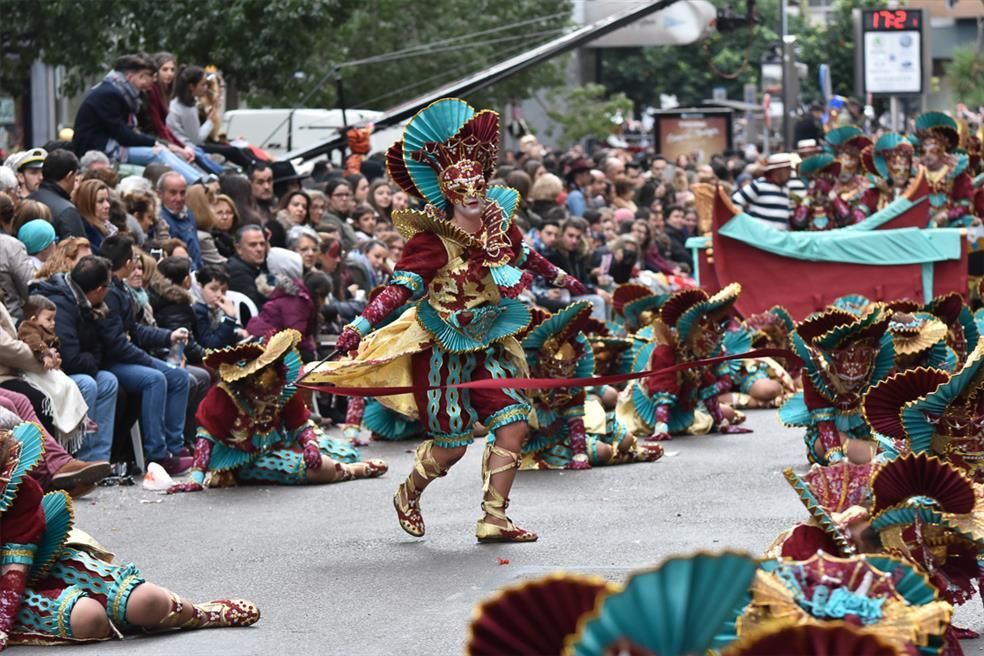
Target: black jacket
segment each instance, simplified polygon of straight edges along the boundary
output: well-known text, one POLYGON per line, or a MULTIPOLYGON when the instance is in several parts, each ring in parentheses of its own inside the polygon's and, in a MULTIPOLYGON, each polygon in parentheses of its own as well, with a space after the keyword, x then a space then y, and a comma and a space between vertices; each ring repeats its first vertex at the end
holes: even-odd
POLYGON ((60 341, 59 350, 62 360, 62 370, 67 374, 86 374, 94 377, 102 367, 102 346, 100 320, 107 310, 105 305, 95 308, 91 306, 80 290, 71 283, 66 274, 60 273, 31 285, 31 293, 47 297, 57 306, 56 321, 56 333, 60 341))
POLYGON ((685 245, 687 240, 690 236, 685 229, 678 229, 668 224, 664 226, 664 231, 670 240, 670 254, 673 261, 680 263, 687 263, 693 260, 689 252, 685 245))
POLYGON ((168 281, 163 283, 159 283, 148 289, 150 302, 158 327, 171 331, 178 328, 186 328, 190 334, 184 352, 189 364, 200 364, 204 355, 204 350, 202 346, 195 338, 195 328, 198 320, 192 307, 193 301, 190 292, 168 281))
POLYGON ((109 364, 138 364, 150 367, 154 366, 149 350, 169 348, 171 331, 141 324, 136 321, 136 310, 130 293, 122 282, 114 276, 105 303, 109 311, 107 315, 100 323, 104 359, 109 364))
POLYGON ((239 339, 235 331, 237 327, 235 319, 227 316, 213 328, 208 307, 203 303, 198 302, 192 306, 196 321, 194 328, 195 337, 202 347, 209 349, 217 349, 235 345, 239 339))
POLYGON ((79 156, 90 150, 108 152, 108 140, 112 139, 124 147, 153 147, 156 142, 155 137, 137 132, 129 123, 131 109, 122 95, 110 82, 104 80, 90 91, 83 101, 76 115, 74 127, 73 148, 79 156))
POLYGON ((571 275, 577 279, 586 286, 589 290, 593 291, 595 283, 591 274, 590 254, 581 255, 576 253, 570 253, 560 249, 556 249, 547 254, 547 259, 553 264, 566 273, 571 275))
POLYGON ((77 207, 72 203, 68 194, 55 183, 48 181, 43 181, 38 189, 33 192, 28 198, 44 204, 50 209, 52 216, 52 222, 59 240, 69 237, 85 237, 85 233, 83 221, 77 207))
MULTIPOLYGON (((244 294, 252 300, 260 311, 267 298, 256 287, 256 278, 262 273, 267 273, 266 263, 260 267, 255 267, 246 263, 237 254, 227 260, 225 267, 230 279, 229 289, 244 294)), ((244 324, 249 318, 241 318, 244 324)))

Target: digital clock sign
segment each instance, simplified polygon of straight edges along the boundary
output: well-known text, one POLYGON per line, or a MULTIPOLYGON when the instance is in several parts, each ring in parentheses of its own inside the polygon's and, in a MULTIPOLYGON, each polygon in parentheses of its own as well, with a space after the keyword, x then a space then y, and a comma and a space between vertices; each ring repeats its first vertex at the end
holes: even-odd
POLYGON ((863 75, 863 92, 880 95, 913 95, 922 93, 924 84, 924 55, 926 50, 924 37, 925 19, 923 10, 903 9, 860 10, 859 33, 861 40, 858 54, 861 59, 859 72, 863 75))
POLYGON ((882 31, 921 30, 922 12, 903 9, 883 9, 881 10, 868 10, 863 12, 863 30, 868 31, 882 31))

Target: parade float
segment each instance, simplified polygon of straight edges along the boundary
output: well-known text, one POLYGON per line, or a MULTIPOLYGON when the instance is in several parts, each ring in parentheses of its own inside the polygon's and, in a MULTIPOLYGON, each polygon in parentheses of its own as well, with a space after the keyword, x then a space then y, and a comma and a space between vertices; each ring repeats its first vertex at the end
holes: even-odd
POLYGON ((923 175, 916 175, 903 195, 857 224, 840 229, 817 232, 788 232, 774 229, 741 212, 721 186, 705 185, 697 193, 701 235, 686 242, 693 255, 695 275, 700 286, 711 294, 733 282, 741 282, 743 293, 736 307, 745 317, 777 305, 787 308, 797 320, 823 308, 841 296, 858 293, 872 300, 909 298, 923 303, 945 292, 967 293, 969 242, 964 228, 925 228, 929 222, 928 186, 923 175))

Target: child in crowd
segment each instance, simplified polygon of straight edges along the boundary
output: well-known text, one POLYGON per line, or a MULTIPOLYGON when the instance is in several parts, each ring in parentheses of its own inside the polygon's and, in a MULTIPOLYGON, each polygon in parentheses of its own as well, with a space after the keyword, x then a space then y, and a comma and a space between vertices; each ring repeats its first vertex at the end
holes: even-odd
POLYGON ((201 289, 202 302, 197 302, 192 306, 195 316, 195 320, 193 333, 199 344, 208 349, 216 349, 232 346, 242 339, 249 338, 249 334, 238 325, 236 307, 226 296, 229 286, 229 276, 224 270, 218 267, 207 266, 197 273, 197 279, 201 289))
POLYGON ((188 329, 190 336, 184 350, 184 354, 188 362, 197 365, 201 363, 204 356, 204 346, 197 340, 194 329, 197 323, 196 313, 193 308, 194 300, 190 291, 192 285, 191 274, 191 262, 189 258, 171 256, 160 260, 157 264, 158 277, 149 281, 150 299, 157 325, 170 330, 181 328, 188 329))
POLYGON ((18 339, 27 344, 45 370, 41 373, 23 372, 20 377, 41 392, 49 399, 54 426, 65 436, 80 436, 79 428, 84 428, 84 433, 94 433, 98 428, 92 420, 85 421, 88 407, 76 383, 61 370, 61 358, 58 350, 59 340, 55 332, 56 306, 50 299, 39 295, 30 295, 23 308, 25 318, 18 327, 18 339), (50 403, 50 399, 57 399, 58 403, 50 403))

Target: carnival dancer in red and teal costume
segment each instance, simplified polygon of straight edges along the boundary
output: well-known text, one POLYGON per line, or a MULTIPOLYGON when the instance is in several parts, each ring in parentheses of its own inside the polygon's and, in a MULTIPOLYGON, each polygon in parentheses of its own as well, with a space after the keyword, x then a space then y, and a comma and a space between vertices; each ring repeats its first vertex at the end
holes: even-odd
POLYGON ((839 165, 832 194, 850 209, 854 209, 869 185, 862 162, 862 156, 865 150, 872 145, 872 140, 856 126, 844 126, 829 131, 825 136, 824 150, 835 158, 839 165))
POLYGON ((984 370, 984 345, 978 345, 958 372, 952 373, 936 368, 920 367, 901 372, 881 382, 868 392, 864 400, 865 416, 874 430, 889 440, 881 440, 891 457, 907 453, 924 453, 938 457, 964 472, 977 484, 984 483, 984 370))
POLYGON ((800 176, 809 182, 807 192, 797 205, 790 220, 790 225, 793 230, 815 231, 824 231, 839 228, 853 222, 852 206, 836 193, 841 165, 831 154, 823 153, 804 159, 799 168, 800 176))
POLYGON ((913 144, 903 135, 896 133, 887 133, 879 137, 872 147, 863 153, 862 160, 872 183, 864 192, 859 201, 854 207, 855 218, 858 222, 879 211, 883 210, 896 200, 902 198, 912 200, 912 196, 925 174, 923 167, 915 163, 913 144))
POLYGON ((915 123, 916 133, 912 140, 921 151, 920 162, 924 168, 929 189, 930 215, 930 225, 937 227, 968 227, 974 220, 973 196, 975 192, 972 176, 968 173, 969 161, 967 154, 957 152, 960 139, 958 126, 952 118, 940 112, 927 112, 917 117, 915 123))
POLYGON ((305 381, 351 387, 412 386, 415 392, 378 397, 382 404, 421 423, 431 438, 418 447, 413 471, 396 493, 394 502, 401 528, 417 537, 426 531, 418 500, 429 482, 446 474, 473 440, 473 425, 480 421, 495 438, 483 455, 484 516, 477 523, 476 536, 480 542, 529 542, 538 536, 513 524, 506 515, 509 492, 521 459, 532 407, 526 394, 512 389, 461 390, 439 386, 477 380, 504 380, 527 376, 526 356, 515 335, 527 327, 531 314, 515 296, 525 288, 532 272, 568 289, 574 296, 585 294, 585 287, 527 247, 512 220, 520 198, 514 189, 486 184, 496 165, 499 134, 499 114, 486 110, 478 112, 459 99, 442 99, 422 110, 407 124, 403 140, 390 147, 386 158, 391 179, 410 195, 428 200, 425 209, 393 212, 394 225, 407 241, 389 284, 341 334, 336 344, 341 353, 356 353, 353 357, 323 364, 312 371, 305 381), (416 304, 386 326, 376 329, 390 314, 412 299, 416 304))
POLYGON ((0 430, 0 652, 8 645, 54 645, 120 639, 125 632, 248 626, 259 620, 259 609, 247 600, 226 599, 196 604, 146 580, 134 564, 114 564, 112 555, 87 534, 73 528, 72 498, 62 491, 46 494, 28 473, 43 458, 44 440, 39 426, 24 422, 10 431, 0 430))
POLYGON ((290 485, 329 483, 381 476, 388 468, 380 459, 357 463, 359 452, 347 444, 337 443, 320 432, 310 420, 310 412, 296 385, 301 373, 301 355, 297 348, 301 334, 289 328, 259 340, 207 352, 204 363, 218 372, 221 381, 210 389, 197 409, 196 418, 199 423, 191 481, 174 485, 169 492, 194 492, 209 487, 224 487, 245 483, 290 485))
MULTIPOLYGON (((728 376, 718 377, 713 366, 697 366, 682 371, 649 376, 629 384, 620 397, 617 412, 618 419, 636 436, 646 435, 658 441, 671 439, 671 435, 687 433, 697 435, 715 432, 735 434, 752 432, 734 424, 735 414, 733 409, 720 403, 719 396, 733 388, 733 382, 728 376)), ((713 296, 700 289, 685 290, 672 295, 661 307, 658 320, 652 324, 653 340, 636 346, 625 354, 623 371, 639 372, 669 368, 680 364, 711 357, 719 351, 725 331, 730 321, 730 312, 741 290, 739 283, 732 283, 713 296)))
POLYGON ((805 475, 797 475, 791 467, 784 470, 784 476, 796 492, 810 515, 808 521, 799 523, 779 535, 765 553, 768 558, 790 558, 803 561, 819 551, 842 557, 851 556, 865 550, 861 528, 867 528, 868 512, 871 506, 870 480, 878 465, 873 462, 854 464, 843 458, 837 464, 823 466, 815 463, 805 475))
POLYGON ((924 306, 924 310, 939 318, 947 327, 946 343, 958 365, 962 365, 979 342, 980 334, 972 312, 966 304, 960 293, 954 291, 942 294, 934 298, 924 306))
MULTIPOLYGON (((636 438, 617 422, 614 416, 608 417, 597 397, 587 395, 583 387, 534 390, 531 395, 537 417, 538 428, 533 429, 523 449, 524 457, 521 469, 586 469, 595 466, 654 461, 662 456, 662 448, 656 444, 642 446, 636 444, 636 438)), ((557 379, 590 377, 596 374, 592 347, 585 334, 591 319, 591 304, 579 301, 544 319, 521 340, 532 377, 557 379)))
POLYGON ((793 334, 793 351, 804 363, 803 392, 796 394, 781 407, 779 417, 785 425, 806 428, 804 437, 809 462, 826 465, 844 458, 844 448, 849 440, 873 440, 870 429, 863 417, 861 403, 864 395, 870 387, 889 374, 894 365, 894 353, 891 335, 887 331, 890 315, 884 304, 873 304, 864 316, 858 317, 846 311, 833 308, 811 315, 798 324, 793 334))

